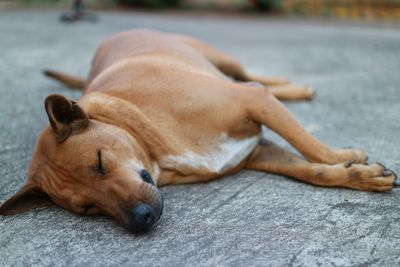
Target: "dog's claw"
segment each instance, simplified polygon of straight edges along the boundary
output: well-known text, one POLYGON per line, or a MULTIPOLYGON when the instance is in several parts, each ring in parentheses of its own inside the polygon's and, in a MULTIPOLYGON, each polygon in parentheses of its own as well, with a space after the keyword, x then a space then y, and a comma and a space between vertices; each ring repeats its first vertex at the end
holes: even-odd
POLYGON ((400 181, 397 179, 396 178, 393 182, 393 187, 395 188, 399 188, 400 186, 400 181))
POLYGON ((382 176, 386 177, 391 175, 395 173, 394 172, 388 169, 386 169, 382 172, 382 176))
POLYGON ((389 169, 385 169, 382 174, 382 176, 386 177, 392 175, 394 176, 393 184, 393 188, 399 188, 400 186, 400 180, 398 179, 398 175, 393 171, 389 169))
POLYGON ((347 168, 351 167, 356 161, 357 160, 352 160, 348 161, 344 163, 344 167, 347 168))
POLYGON ((381 166, 385 171, 386 169, 386 168, 382 163, 378 162, 376 162, 376 164, 381 166))
POLYGON ((394 178, 395 182, 398 178, 398 177, 397 173, 391 170, 390 170, 394 176, 394 178))

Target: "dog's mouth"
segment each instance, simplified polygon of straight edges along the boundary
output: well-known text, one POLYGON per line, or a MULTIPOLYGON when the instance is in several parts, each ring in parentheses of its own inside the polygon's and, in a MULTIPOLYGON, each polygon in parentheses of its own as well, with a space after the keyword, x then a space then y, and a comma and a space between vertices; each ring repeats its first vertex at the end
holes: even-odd
POLYGON ((154 225, 150 228, 154 228, 158 223, 160 219, 163 212, 164 204, 164 198, 162 192, 158 189, 156 187, 157 196, 158 200, 156 205, 153 206, 154 216, 155 214, 155 220, 154 225))
POLYGON ((159 189, 157 189, 158 195, 159 193, 160 203, 160 207, 158 216, 156 220, 156 223, 158 223, 159 219, 160 219, 163 212, 164 204, 164 197, 162 193, 159 189))

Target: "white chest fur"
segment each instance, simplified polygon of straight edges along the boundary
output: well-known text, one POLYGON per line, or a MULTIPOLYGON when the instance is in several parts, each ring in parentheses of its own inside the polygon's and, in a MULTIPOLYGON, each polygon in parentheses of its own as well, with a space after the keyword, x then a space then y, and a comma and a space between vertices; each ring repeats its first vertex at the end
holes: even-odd
POLYGON ((236 166, 248 156, 254 149, 260 141, 261 135, 259 135, 248 138, 238 140, 230 137, 226 134, 222 134, 218 141, 217 145, 211 146, 207 152, 201 154, 191 151, 187 151, 182 154, 176 155, 169 155, 162 158, 160 165, 172 169, 207 169, 211 172, 216 173, 221 173, 236 166))

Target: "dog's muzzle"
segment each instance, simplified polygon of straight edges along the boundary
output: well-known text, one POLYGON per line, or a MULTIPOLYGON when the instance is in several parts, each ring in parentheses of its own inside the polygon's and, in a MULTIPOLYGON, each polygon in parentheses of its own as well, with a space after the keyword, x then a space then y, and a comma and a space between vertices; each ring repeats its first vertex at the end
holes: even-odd
POLYGON ((144 232, 154 227, 159 220, 162 214, 164 204, 163 201, 163 196, 161 192, 157 189, 155 189, 157 193, 156 193, 158 200, 151 203, 147 203, 141 202, 137 203, 130 209, 129 214, 129 219, 127 223, 127 227, 129 231, 136 232, 134 233, 144 232))

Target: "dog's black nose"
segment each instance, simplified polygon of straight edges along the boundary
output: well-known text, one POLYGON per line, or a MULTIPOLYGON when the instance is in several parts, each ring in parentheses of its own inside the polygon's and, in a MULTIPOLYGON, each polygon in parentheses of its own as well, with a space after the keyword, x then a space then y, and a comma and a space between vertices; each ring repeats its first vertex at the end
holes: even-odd
POLYGON ((142 203, 138 203, 140 204, 137 204, 131 209, 130 214, 130 219, 127 226, 130 231, 135 232, 141 232, 145 231, 149 229, 154 225, 155 221, 155 217, 153 214, 152 210, 149 206, 149 205, 142 203))

